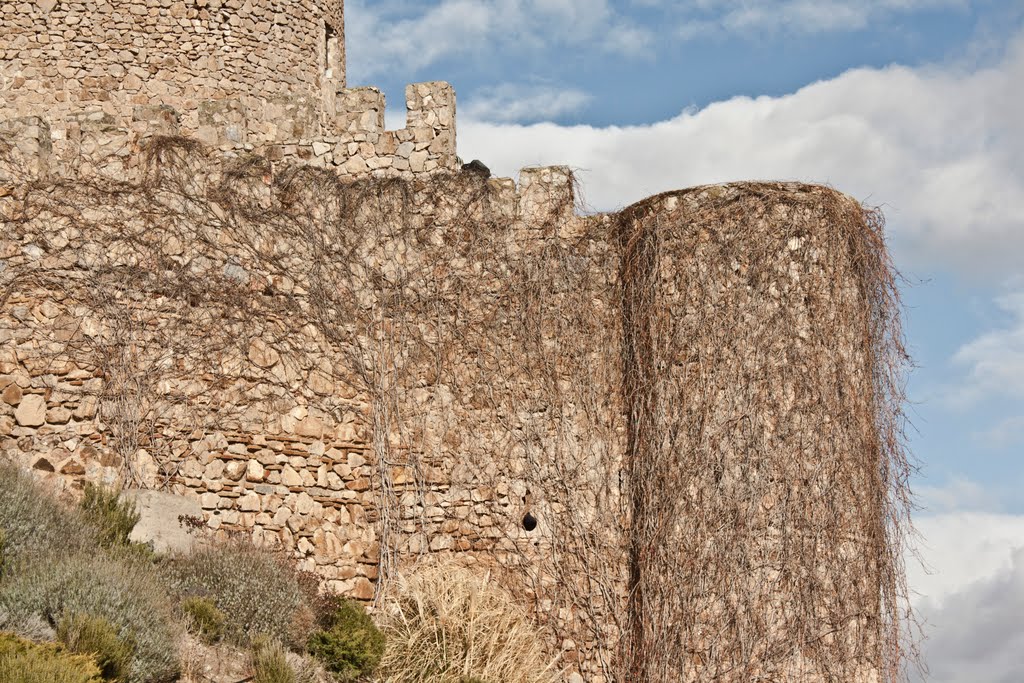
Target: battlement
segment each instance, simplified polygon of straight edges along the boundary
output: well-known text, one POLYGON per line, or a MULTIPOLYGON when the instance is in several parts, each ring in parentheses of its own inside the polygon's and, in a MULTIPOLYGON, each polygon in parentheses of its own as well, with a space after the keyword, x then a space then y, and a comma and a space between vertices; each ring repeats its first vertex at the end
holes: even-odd
POLYGON ((400 130, 386 131, 384 94, 373 88, 346 88, 343 0, 166 0, 158 4, 141 0, 111 0, 94 6, 55 0, 37 0, 0 5, 0 123, 0 135, 14 144, 34 172, 104 175, 118 179, 132 179, 145 140, 154 136, 186 136, 227 154, 258 152, 277 162, 297 162, 336 169, 343 176, 389 175, 406 176, 456 168, 455 92, 447 82, 415 83, 406 89, 407 125, 400 130))
POLYGON ((408 177, 426 173, 457 170, 454 89, 446 82, 411 83, 406 89, 407 126, 395 131, 384 130, 385 101, 382 92, 373 88, 338 89, 338 134, 311 136, 310 109, 294 101, 269 104, 263 117, 272 121, 278 134, 267 139, 261 127, 252 125, 253 120, 244 102, 236 98, 201 101, 194 112, 181 112, 167 105, 135 105, 128 123, 96 107, 55 120, 34 115, 0 121, 0 138, 13 146, 23 160, 23 167, 33 173, 58 172, 71 175, 99 175, 118 180, 137 180, 146 145, 153 136, 179 136, 187 133, 181 121, 194 116, 196 122, 194 138, 226 158, 248 153, 263 154, 275 164, 299 163, 334 169, 343 177, 387 176, 408 177))
POLYGON ((370 87, 342 89, 337 93, 335 124, 339 134, 312 140, 297 140, 269 146, 269 157, 275 161, 299 161, 322 167, 335 167, 343 176, 356 177, 368 175, 402 175, 426 173, 439 170, 456 170, 458 166, 456 154, 456 104, 454 89, 447 82, 427 82, 407 85, 406 94, 407 123, 404 129, 385 131, 385 97, 378 89, 370 87))

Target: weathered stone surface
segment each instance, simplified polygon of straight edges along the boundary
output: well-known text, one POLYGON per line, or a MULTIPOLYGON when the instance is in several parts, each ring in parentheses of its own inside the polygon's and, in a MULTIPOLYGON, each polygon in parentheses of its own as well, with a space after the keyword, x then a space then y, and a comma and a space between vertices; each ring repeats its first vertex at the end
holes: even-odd
POLYGON ((140 518, 130 537, 133 542, 150 543, 157 552, 180 552, 187 553, 193 549, 198 538, 179 522, 179 517, 203 519, 203 510, 197 500, 165 492, 132 490, 122 493, 123 497, 134 502, 140 518))
POLYGON ((43 396, 36 394, 32 394, 25 397, 21 400, 15 413, 15 418, 18 424, 24 427, 34 427, 43 425, 46 420, 46 403, 43 396))
POLYGON ((302 485, 302 479, 298 472, 290 466, 286 466, 281 473, 281 483, 286 486, 293 487, 302 485))
POLYGON ((239 481, 247 471, 247 463, 243 461, 234 460, 228 462, 225 466, 223 476, 232 481, 239 481))
POLYGON ((240 498, 238 502, 239 508, 242 512, 255 512, 261 510, 261 500, 258 494, 254 492, 250 492, 240 498))
POLYGON ((251 460, 247 462, 246 471, 246 480, 252 482, 258 482, 263 481, 265 474, 264 467, 256 460, 251 460))
MULTIPOLYGON (((381 214, 378 194, 358 208, 324 270, 355 274, 335 325, 343 340, 327 340, 315 320, 307 247, 244 220, 231 231, 223 203, 207 203, 200 241, 161 232, 160 263, 184 270, 200 291, 171 319, 221 321, 224 310, 205 306, 203 297, 229 288, 252 306, 281 297, 294 305, 286 315, 256 315, 230 330, 230 344, 198 362, 184 353, 139 367, 155 388, 157 420, 135 434, 98 400, 110 382, 110 371, 89 358, 59 359, 51 342, 102 342, 111 330, 103 315, 74 309, 66 292, 16 292, 0 312, 0 446, 42 476, 77 483, 117 474, 124 442, 146 446, 126 459, 133 483, 187 492, 195 514, 221 535, 242 533, 285 552, 356 598, 372 599, 382 525, 402 560, 428 553, 470 552, 473 563, 526 561, 542 583, 549 581, 554 513, 574 489, 606 491, 626 431, 619 396, 622 321, 619 258, 613 228, 619 216, 575 217, 569 169, 525 169, 517 185, 471 166, 435 199, 431 183, 399 184, 402 211, 381 214), (381 395, 366 389, 366 360, 400 386, 381 434, 372 417, 381 395), (583 481, 551 483, 547 447, 578 464, 601 452, 614 462, 589 465, 583 481), (265 247, 274 254, 273 267, 262 267, 254 256, 265 247), (604 399, 597 417, 580 407, 604 399), (535 512, 543 521, 533 529, 523 524, 535 512), (377 356, 381 338, 396 346, 377 356), (466 197, 451 189, 467 180, 466 197)), ((189 169, 201 204, 239 159, 247 159, 241 196, 275 216, 280 168, 298 162, 329 169, 344 180, 367 175, 410 178, 455 167, 455 92, 445 83, 415 84, 406 89, 407 127, 385 132, 383 95, 374 89, 341 89, 340 36, 324 35, 324 0, 233 0, 88 3, 38 0, 49 16, 39 16, 31 2, 0 4, 0 138, 11 142, 28 176, 103 174, 108 158, 125 180, 140 179, 141 150, 157 135, 181 133, 219 147, 189 169), (109 18, 111 5, 132 19, 109 18)), ((96 262, 147 270, 149 261, 104 252, 88 229, 81 235, 46 222, 27 225, 24 239, 0 239, 0 273, 17 267, 48 268, 68 287, 96 262)), ((739 276, 714 291, 723 301, 744 290, 775 305, 803 285, 786 279, 793 262, 764 267, 766 291, 739 276)), ((573 682, 602 680, 588 657, 596 646, 585 631, 561 642, 565 662, 580 664, 573 682)), ((530 605, 562 630, 580 618, 557 586, 544 586, 545 599, 530 605)), ((125 309, 141 316, 175 298, 175 287, 124 293, 125 309)), ((670 226, 666 215, 694 199, 669 196, 642 220, 670 226)), ((793 237, 785 224, 777 251, 797 259, 812 236, 793 237)), ((0 176, 0 217, 8 218, 17 188, 0 176)), ((180 342, 192 352, 220 331, 217 323, 180 342)), ((88 206, 86 223, 101 231, 111 207, 88 206)), ((716 286, 715 269, 698 260, 691 275, 716 286)), ((618 522, 606 519, 586 531, 613 534, 618 522)), ((721 271, 745 273, 742 244, 734 268, 721 271)), ((682 325, 693 302, 677 302, 682 325)), ((304 215, 318 219, 326 203, 304 215)), ((699 253, 690 245, 671 254, 699 253)), ((801 261, 801 274, 818 266, 801 261)))
POLYGON ((5 388, 0 398, 6 403, 10 405, 18 405, 22 399, 23 392, 17 384, 13 383, 5 388))
POLYGON ((262 368, 270 368, 277 364, 280 360, 280 356, 276 350, 260 339, 256 339, 251 342, 249 346, 248 355, 249 359, 256 365, 262 368))

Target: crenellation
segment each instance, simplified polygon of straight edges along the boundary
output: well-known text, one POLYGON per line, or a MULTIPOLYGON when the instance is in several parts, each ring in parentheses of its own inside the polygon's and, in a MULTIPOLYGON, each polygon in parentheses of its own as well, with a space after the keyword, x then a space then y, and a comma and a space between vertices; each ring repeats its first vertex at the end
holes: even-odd
POLYGON ((437 80, 405 87, 406 125, 387 131, 385 97, 377 87, 346 87, 342 0, 35 0, 0 3, 0 279, 0 454, 70 489, 88 481, 167 490, 191 500, 211 536, 243 535, 290 556, 343 594, 370 601, 399 563, 453 555, 505 582, 539 621, 568 683, 608 683, 632 611, 631 571, 643 572, 651 605, 679 609, 670 630, 666 680, 705 680, 685 667, 700 664, 721 680, 856 680, 879 669, 874 637, 821 614, 879 619, 877 546, 869 543, 885 493, 873 477, 889 455, 875 445, 878 387, 872 384, 879 282, 864 279, 887 273, 877 229, 857 203, 827 188, 792 184, 710 186, 653 197, 612 215, 580 215, 572 170, 563 166, 522 168, 517 179, 492 178, 481 163, 460 167, 456 144, 456 92, 437 80), (803 669, 807 632, 839 633, 826 656, 803 669), (645 517, 635 504, 648 493, 671 514, 645 517), (778 585, 780 575, 834 583, 778 585), (650 539, 637 557, 630 543, 650 539))
MULTIPOLYGON (((268 116, 254 117, 243 98, 199 100, 194 111, 182 112, 166 104, 133 104, 128 120, 95 105, 67 114, 63 119, 46 123, 53 144, 45 148, 24 147, 25 153, 49 155, 62 172, 101 172, 123 180, 137 177, 146 139, 158 136, 173 136, 188 133, 212 151, 228 157, 248 153, 264 155, 275 164, 301 164, 334 169, 341 178, 352 179, 369 176, 413 176, 457 170, 455 122, 455 95, 451 85, 440 81, 407 85, 407 126, 394 131, 385 130, 385 102, 383 94, 375 88, 340 89, 337 97, 343 109, 336 116, 340 133, 315 136, 314 109, 307 98, 274 98, 264 103, 268 116)), ((30 134, 13 122, 0 130, 0 140, 30 134)))
POLYGON ((376 87, 344 88, 338 91, 335 119, 337 131, 343 134, 378 134, 384 132, 385 102, 385 95, 376 87))

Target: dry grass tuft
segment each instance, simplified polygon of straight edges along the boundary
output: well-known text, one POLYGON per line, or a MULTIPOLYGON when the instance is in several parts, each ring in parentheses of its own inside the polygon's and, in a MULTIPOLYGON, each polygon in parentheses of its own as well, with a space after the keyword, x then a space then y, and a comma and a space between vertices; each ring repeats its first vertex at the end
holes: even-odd
POLYGON ((469 679, 510 683, 551 683, 559 679, 555 664, 544 650, 545 639, 531 619, 513 600, 510 595, 487 577, 450 564, 422 566, 398 579, 379 612, 378 623, 388 640, 379 676, 382 683, 457 683, 469 679))

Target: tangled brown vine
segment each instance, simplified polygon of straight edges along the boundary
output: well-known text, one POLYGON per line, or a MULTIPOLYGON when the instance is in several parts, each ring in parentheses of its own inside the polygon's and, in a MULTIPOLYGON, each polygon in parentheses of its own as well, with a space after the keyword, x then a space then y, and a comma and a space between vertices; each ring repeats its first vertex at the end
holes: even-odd
POLYGON ((21 178, 2 199, 5 253, 3 325, 19 368, 72 364, 57 391, 81 391, 80 406, 94 400, 98 432, 128 482, 155 484, 141 471, 150 466, 169 482, 197 434, 226 429, 278 433, 297 420, 330 424, 371 446, 373 504, 361 522, 373 524, 378 550, 378 596, 400 565, 434 553, 460 552, 467 561, 495 566, 545 625, 564 664, 608 681, 902 680, 912 656, 902 558, 909 528, 908 458, 901 432, 905 353, 901 341, 897 279, 884 246, 881 216, 824 187, 784 184, 747 184, 696 189, 654 197, 611 217, 573 218, 571 191, 525 217, 513 186, 468 173, 343 183, 327 171, 303 167, 275 168, 259 156, 218 162, 187 140, 154 139, 138 180, 21 178), (37 314, 33 301, 46 301, 53 311, 37 314), (527 513, 539 528, 523 528, 527 513))

